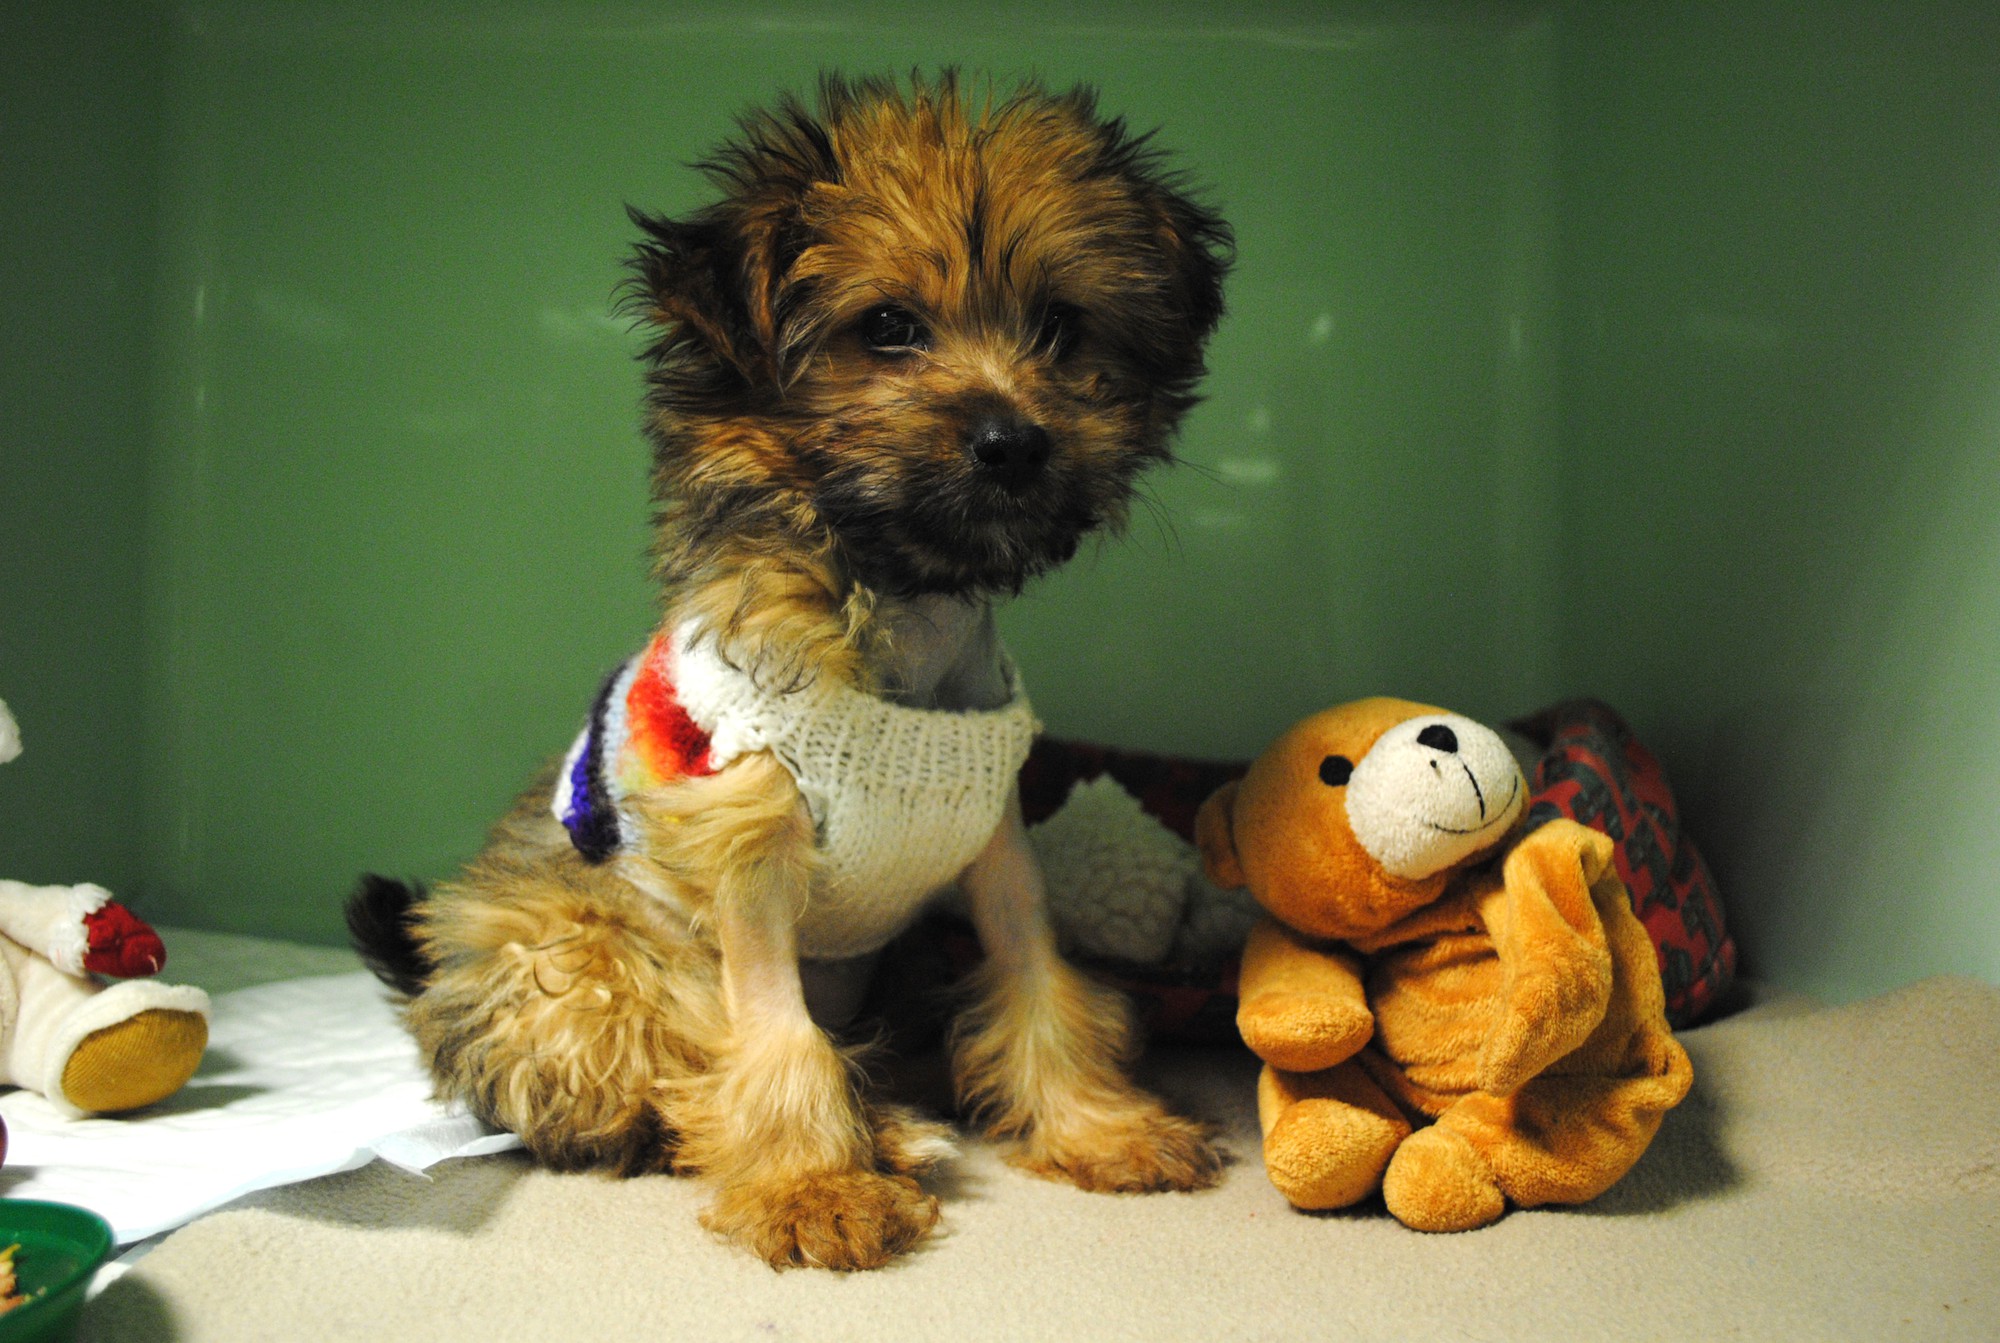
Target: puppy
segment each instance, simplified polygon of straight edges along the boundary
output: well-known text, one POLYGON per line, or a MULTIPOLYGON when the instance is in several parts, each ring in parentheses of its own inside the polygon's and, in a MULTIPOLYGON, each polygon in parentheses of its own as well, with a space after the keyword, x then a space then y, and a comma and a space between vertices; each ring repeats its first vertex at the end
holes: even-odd
POLYGON ((1017 1143, 1017 1165, 1095 1191, 1189 1190, 1213 1183, 1219 1163, 1201 1126, 1171 1114, 1124 1076, 1130 1034, 1123 1002, 1066 966, 1055 950, 1013 783, 1035 725, 1022 683, 994 630, 991 606, 1122 521, 1138 475, 1168 457, 1221 309, 1230 233, 1087 91, 974 96, 949 75, 930 82, 824 80, 816 111, 787 99, 702 165, 721 198, 680 221, 641 214, 630 304, 656 336, 646 354, 663 621, 649 646, 609 680, 564 762, 533 786, 462 875, 429 894, 368 877, 347 911, 361 953, 407 999, 406 1016, 438 1083, 553 1167, 701 1172, 714 1184, 705 1224, 777 1265, 871 1268, 925 1236, 938 1206, 914 1179, 945 1149, 943 1128, 863 1093, 855 1063, 823 1030, 851 1012, 875 953, 948 884, 961 889, 987 954, 952 1040, 953 1079, 966 1111, 1017 1143))

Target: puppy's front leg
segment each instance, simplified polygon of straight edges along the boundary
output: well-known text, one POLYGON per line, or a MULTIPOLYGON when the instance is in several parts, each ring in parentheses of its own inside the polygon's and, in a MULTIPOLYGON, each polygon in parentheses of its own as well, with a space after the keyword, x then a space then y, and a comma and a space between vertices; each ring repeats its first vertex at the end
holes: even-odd
POLYGON ((810 893, 812 827, 794 787, 781 769, 746 762, 766 789, 789 795, 791 806, 748 806, 715 857, 712 916, 719 952, 729 1035, 702 1084, 701 1102, 680 1113, 694 1119, 683 1146, 683 1160, 714 1178, 718 1192, 702 1220, 713 1230, 748 1246, 775 1266, 815 1266, 846 1270, 876 1267, 923 1236, 938 1220, 937 1202, 910 1177, 877 1172, 874 1137, 862 1110, 848 1063, 808 1016, 798 968, 794 925, 810 893))
POLYGON ((983 1116, 992 1132, 1024 1139, 1011 1161, 1033 1172, 1100 1192, 1206 1188, 1218 1179, 1220 1162, 1202 1126, 1170 1114, 1158 1101, 1134 1087, 1122 1071, 1132 1048, 1129 1012, 1118 994, 1088 979, 1061 960, 1046 912, 1045 887, 1015 799, 990 843, 961 878, 987 958, 976 973, 975 1002, 958 1024, 954 1045, 954 1075, 961 1100, 983 1116))

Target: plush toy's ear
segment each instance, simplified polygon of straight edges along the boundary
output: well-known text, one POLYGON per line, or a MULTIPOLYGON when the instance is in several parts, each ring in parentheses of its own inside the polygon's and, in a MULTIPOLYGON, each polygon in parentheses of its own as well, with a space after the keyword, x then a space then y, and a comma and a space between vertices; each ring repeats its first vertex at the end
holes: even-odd
POLYGON ((21 753, 21 743, 17 724, 8 709, 4 701, 0 701, 0 764, 13 759, 21 753))
POLYGON ((1598 900, 1629 908, 1629 896, 1616 874, 1611 839, 1568 818, 1557 818, 1523 837, 1503 861, 1503 883, 1481 900, 1479 912, 1505 974, 1504 1009, 1481 1049, 1477 1078, 1481 1090, 1503 1097, 1584 1042, 1607 1013, 1614 980, 1612 952, 1598 900))
POLYGON ((1224 888, 1239 888, 1247 884, 1235 846, 1231 813, 1239 786, 1235 780, 1225 784, 1205 800, 1198 811, 1195 824, 1195 839, 1202 858, 1204 872, 1210 881, 1224 888))

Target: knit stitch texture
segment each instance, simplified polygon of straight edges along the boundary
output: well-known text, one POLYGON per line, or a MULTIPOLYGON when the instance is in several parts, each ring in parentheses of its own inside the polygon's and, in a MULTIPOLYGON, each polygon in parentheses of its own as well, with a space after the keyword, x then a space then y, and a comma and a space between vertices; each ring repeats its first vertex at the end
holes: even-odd
POLYGON ((740 757, 767 750, 793 775, 813 819, 824 873, 798 925, 800 954, 823 960, 863 955, 882 947, 979 854, 998 828, 1038 725, 1012 660, 1001 654, 1008 698, 995 709, 954 711, 905 707, 827 679, 793 690, 771 690, 726 661, 709 638, 690 625, 657 635, 647 649, 613 676, 566 762, 552 807, 586 856, 601 859, 633 838, 627 802, 644 789, 679 778, 721 770, 740 757))

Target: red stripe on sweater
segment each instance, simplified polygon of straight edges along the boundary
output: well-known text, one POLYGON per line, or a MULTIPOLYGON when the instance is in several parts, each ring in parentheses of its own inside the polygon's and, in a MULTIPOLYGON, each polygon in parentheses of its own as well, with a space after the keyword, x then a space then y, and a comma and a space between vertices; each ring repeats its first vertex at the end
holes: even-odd
POLYGON ((715 771, 710 757, 710 737, 694 722, 677 698, 672 681, 673 652, 670 637, 664 631, 656 635, 647 648, 626 696, 628 742, 648 771, 659 779, 712 775, 715 771))

